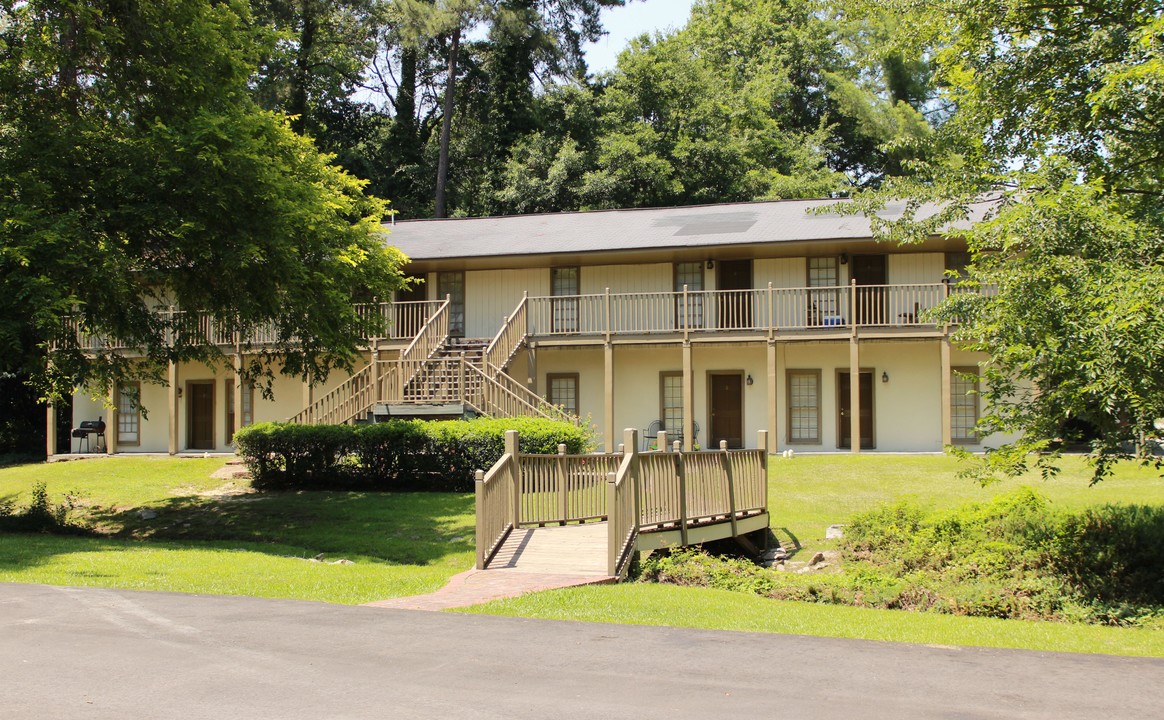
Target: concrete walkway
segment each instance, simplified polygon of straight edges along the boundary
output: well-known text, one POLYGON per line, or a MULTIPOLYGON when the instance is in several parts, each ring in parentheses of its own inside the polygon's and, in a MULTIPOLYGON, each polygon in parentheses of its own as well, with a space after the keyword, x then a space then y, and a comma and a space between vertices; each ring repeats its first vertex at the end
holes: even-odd
POLYGON ((590 584, 610 582, 610 578, 592 575, 531 572, 521 572, 514 570, 481 570, 472 569, 452 577, 448 584, 432 594, 402 597, 366 603, 371 607, 434 611, 470 606, 495 600, 519 596, 527 593, 590 584))
POLYGON ((0 718, 7 720, 75 720, 273 718, 284 720, 407 718, 411 720, 565 718, 704 720, 711 718, 863 718, 1044 719, 1051 720, 1157 718, 1164 703, 1164 660, 964 648, 947 648, 795 636, 530 620, 449 613, 421 613, 281 600, 0 584, 0 718))

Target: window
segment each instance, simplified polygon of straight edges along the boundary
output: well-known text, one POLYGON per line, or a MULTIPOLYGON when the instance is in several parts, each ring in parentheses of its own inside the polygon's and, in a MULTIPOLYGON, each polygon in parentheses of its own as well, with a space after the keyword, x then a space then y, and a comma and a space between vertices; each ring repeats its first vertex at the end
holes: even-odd
POLYGON ((959 367, 951 369, 951 439, 954 444, 975 444, 979 442, 975 427, 979 419, 978 384, 977 367, 959 367))
POLYGON ((133 382, 118 384, 117 421, 117 443, 123 445, 140 445, 140 383, 133 382))
POLYGON ((233 379, 228 379, 226 383, 226 431, 228 444, 233 442, 233 434, 237 427, 245 427, 253 424, 253 409, 254 387, 252 382, 246 382, 243 387, 242 402, 242 412, 243 416, 241 425, 236 425, 234 396, 235 388, 235 383, 233 379))
POLYGON ((958 279, 962 279, 967 277, 967 267, 970 263, 970 253, 966 252, 947 252, 945 255, 945 270, 951 273, 955 273, 958 279))
POLYGON ((446 297, 450 298, 448 321, 449 334, 454 337, 465 337, 465 273, 460 271, 437 273, 437 299, 443 301, 446 297))
POLYGON ((660 379, 661 413, 660 418, 669 437, 682 438, 684 434, 683 395, 682 378, 682 372, 661 372, 660 379))
POLYGON ((838 288, 839 282, 839 271, 837 258, 832 256, 808 258, 807 272, 808 296, 808 326, 840 324, 837 320, 840 314, 840 301, 838 288), (826 290, 819 290, 815 288, 831 288, 826 290))
POLYGON ((789 370, 787 374, 788 432, 788 443, 818 444, 821 440, 821 372, 817 370, 789 370))
POLYGON ((579 374, 547 374, 547 382, 548 400, 550 404, 560 407, 571 415, 578 416, 579 374))
POLYGON ((682 295, 676 298, 676 327, 681 328, 687 327, 694 328, 703 328, 703 307, 704 271, 702 262, 681 262, 674 265, 674 292, 683 293, 685 286, 688 293, 685 309, 682 295))
POLYGON ((553 302, 553 311, 552 320, 554 332, 570 333, 579 332, 579 306, 578 295, 580 295, 579 268, 575 267, 551 268, 551 295, 556 298, 553 302))

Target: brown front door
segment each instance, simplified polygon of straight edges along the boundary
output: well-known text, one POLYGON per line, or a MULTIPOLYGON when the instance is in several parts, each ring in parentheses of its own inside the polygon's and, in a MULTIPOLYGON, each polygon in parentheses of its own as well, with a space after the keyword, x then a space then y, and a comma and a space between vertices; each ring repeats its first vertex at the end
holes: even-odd
POLYGON ((733 329, 750 328, 752 324, 752 293, 753 285, 751 260, 720 261, 717 276, 717 290, 722 291, 719 296, 719 328, 724 329, 733 329))
POLYGON ((887 259, 887 255, 857 255, 852 257, 851 266, 852 277, 858 286, 856 315, 858 324, 867 325, 881 325, 886 323, 886 309, 887 259))
POLYGON ((189 381, 186 390, 188 416, 187 420, 188 436, 187 448, 193 450, 215 450, 214 433, 214 381, 189 381))
MULTIPOLYGON (((873 372, 861 371, 859 380, 860 410, 860 432, 861 436, 860 447, 864 449, 874 449, 873 426, 873 372)), ((838 397, 838 448, 851 448, 851 385, 850 372, 838 373, 837 389, 838 397)))
POLYGON ((708 375, 709 387, 710 429, 708 437, 709 449, 717 449, 721 440, 726 440, 729 448, 743 448, 743 373, 713 373, 708 375))

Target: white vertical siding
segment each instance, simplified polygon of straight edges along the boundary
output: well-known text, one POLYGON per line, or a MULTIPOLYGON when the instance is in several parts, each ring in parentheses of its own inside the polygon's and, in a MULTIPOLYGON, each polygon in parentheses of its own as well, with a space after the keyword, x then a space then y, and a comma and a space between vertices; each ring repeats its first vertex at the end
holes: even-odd
POLYGON ((466 272, 466 337, 493 338, 501 328, 504 318, 512 314, 526 291, 532 296, 549 294, 549 269, 529 269, 472 271, 466 272))
POLYGON ((795 258, 759 259, 754 262, 754 285, 758 288, 766 288, 770 281, 775 288, 801 288, 806 286, 807 280, 807 266, 806 259, 802 257, 795 258))
MULTIPOLYGON (((643 265, 610 265, 581 267, 581 294, 602 294, 608 286, 612 293, 669 292, 673 289, 673 265, 669 263, 656 263, 643 265)), ((548 276, 548 269, 544 273, 548 276)))
POLYGON ((897 253, 888 256, 888 283, 893 284, 915 284, 936 283, 942 280, 945 267, 944 253, 897 253))

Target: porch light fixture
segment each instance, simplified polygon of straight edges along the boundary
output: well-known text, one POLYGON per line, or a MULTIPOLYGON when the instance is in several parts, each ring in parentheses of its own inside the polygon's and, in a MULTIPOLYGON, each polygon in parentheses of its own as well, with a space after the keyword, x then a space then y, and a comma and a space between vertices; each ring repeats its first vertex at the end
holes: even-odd
POLYGON ((706 269, 710 270, 714 269, 714 262, 711 258, 706 261, 706 269))
POLYGON ((888 383, 889 379, 888 373, 883 371, 881 379, 883 383, 888 383))
POLYGON ((746 378, 746 384, 751 387, 754 383, 753 377, 749 373, 746 378))
POLYGON ((848 253, 842 252, 839 257, 839 261, 841 265, 846 265, 849 261, 849 257, 848 253))

